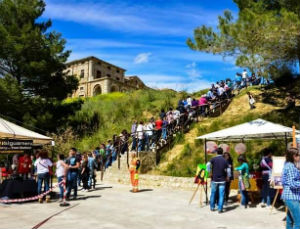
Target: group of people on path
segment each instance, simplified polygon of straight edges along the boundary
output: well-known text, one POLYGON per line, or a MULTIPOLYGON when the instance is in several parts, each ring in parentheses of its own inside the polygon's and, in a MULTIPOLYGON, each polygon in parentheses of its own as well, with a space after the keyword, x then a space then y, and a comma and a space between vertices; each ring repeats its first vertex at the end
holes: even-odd
MULTIPOLYGON (((62 201, 64 196, 64 188, 66 188, 66 198, 69 199, 73 189, 73 199, 77 198, 78 187, 82 181, 83 191, 87 191, 91 189, 95 189, 96 181, 96 175, 95 171, 98 167, 97 156, 95 153, 90 152, 86 152, 80 155, 75 148, 71 148, 69 152, 69 157, 65 158, 64 154, 58 154, 56 162, 52 162, 48 156, 48 152, 46 150, 42 150, 37 152, 36 157, 34 164, 36 171, 37 180, 38 188, 38 194, 48 191, 50 187, 50 178, 53 174, 53 167, 55 166, 55 171, 59 185, 60 192, 59 195, 60 201, 62 201), (42 186, 45 188, 42 191, 42 186)), ((39 201, 43 203, 43 198, 40 198, 39 201)))

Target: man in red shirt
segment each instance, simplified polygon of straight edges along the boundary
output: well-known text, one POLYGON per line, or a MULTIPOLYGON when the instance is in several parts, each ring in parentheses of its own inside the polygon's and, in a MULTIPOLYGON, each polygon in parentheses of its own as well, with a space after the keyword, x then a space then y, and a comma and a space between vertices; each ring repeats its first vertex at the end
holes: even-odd
POLYGON ((155 142, 157 143, 161 136, 162 132, 162 128, 163 122, 162 118, 159 118, 159 119, 155 121, 155 125, 156 133, 155 142))
POLYGON ((22 155, 19 159, 19 163, 18 172, 24 179, 27 179, 28 177, 29 172, 30 174, 32 162, 31 159, 27 153, 25 153, 23 157, 22 155))

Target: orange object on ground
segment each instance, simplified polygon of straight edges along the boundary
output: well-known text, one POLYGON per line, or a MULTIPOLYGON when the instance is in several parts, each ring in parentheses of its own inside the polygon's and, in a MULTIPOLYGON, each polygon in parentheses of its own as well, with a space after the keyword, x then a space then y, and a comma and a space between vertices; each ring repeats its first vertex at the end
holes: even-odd
POLYGON ((140 163, 139 159, 135 158, 134 157, 131 161, 129 170, 130 172, 130 177, 131 181, 132 189, 133 192, 137 192, 138 190, 138 178, 139 180, 138 173, 139 163, 140 163))

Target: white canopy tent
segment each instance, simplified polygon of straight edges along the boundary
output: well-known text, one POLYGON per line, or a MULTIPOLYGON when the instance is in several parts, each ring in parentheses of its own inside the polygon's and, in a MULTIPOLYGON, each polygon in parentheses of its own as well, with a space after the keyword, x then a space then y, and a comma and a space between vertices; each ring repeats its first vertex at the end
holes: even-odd
MULTIPOLYGON (((293 133, 293 129, 282 125, 273 123, 262 119, 258 119, 242 124, 238 125, 218 131, 197 137, 197 139, 202 139, 216 141, 237 141, 257 139, 274 139, 291 138, 293 133)), ((296 134, 300 134, 300 131, 296 130, 296 134)))
MULTIPOLYGON (((258 139, 285 139, 287 145, 287 139, 293 137, 293 129, 282 125, 273 123, 262 119, 257 119, 252 121, 221 130, 197 137, 197 139, 203 139, 205 147, 205 163, 207 163, 207 155, 206 142, 209 141, 244 141, 258 139)), ((300 134, 300 131, 296 130, 296 134, 300 134)), ((207 186, 206 188, 206 197, 207 195, 207 186)))
POLYGON ((1 138, 6 139, 4 138, 10 139, 29 140, 33 140, 33 144, 50 144, 52 140, 52 138, 45 136, 27 129, 17 125, 4 119, 0 117, 0 140, 1 138))

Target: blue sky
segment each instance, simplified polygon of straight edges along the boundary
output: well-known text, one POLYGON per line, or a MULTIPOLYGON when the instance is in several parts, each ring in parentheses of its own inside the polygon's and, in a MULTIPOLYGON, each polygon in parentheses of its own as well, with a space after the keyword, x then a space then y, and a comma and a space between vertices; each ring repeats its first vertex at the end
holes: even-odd
POLYGON ((112 0, 108 1, 96 0, 66 0, 62 1, 56 0, 46 0, 46 10, 42 19, 51 18, 53 22, 53 29, 61 33, 67 41, 67 49, 73 50, 69 60, 81 58, 92 55, 126 69, 126 75, 137 75, 149 86, 156 88, 171 88, 177 90, 185 90, 191 92, 206 88, 213 82, 229 77, 233 77, 236 71, 242 71, 235 66, 232 59, 224 59, 220 56, 191 51, 186 44, 186 39, 193 36, 193 29, 204 24, 212 26, 217 26, 217 16, 227 9, 237 12, 235 4, 230 0, 213 1, 209 0, 187 0, 183 1, 167 0, 112 0))

